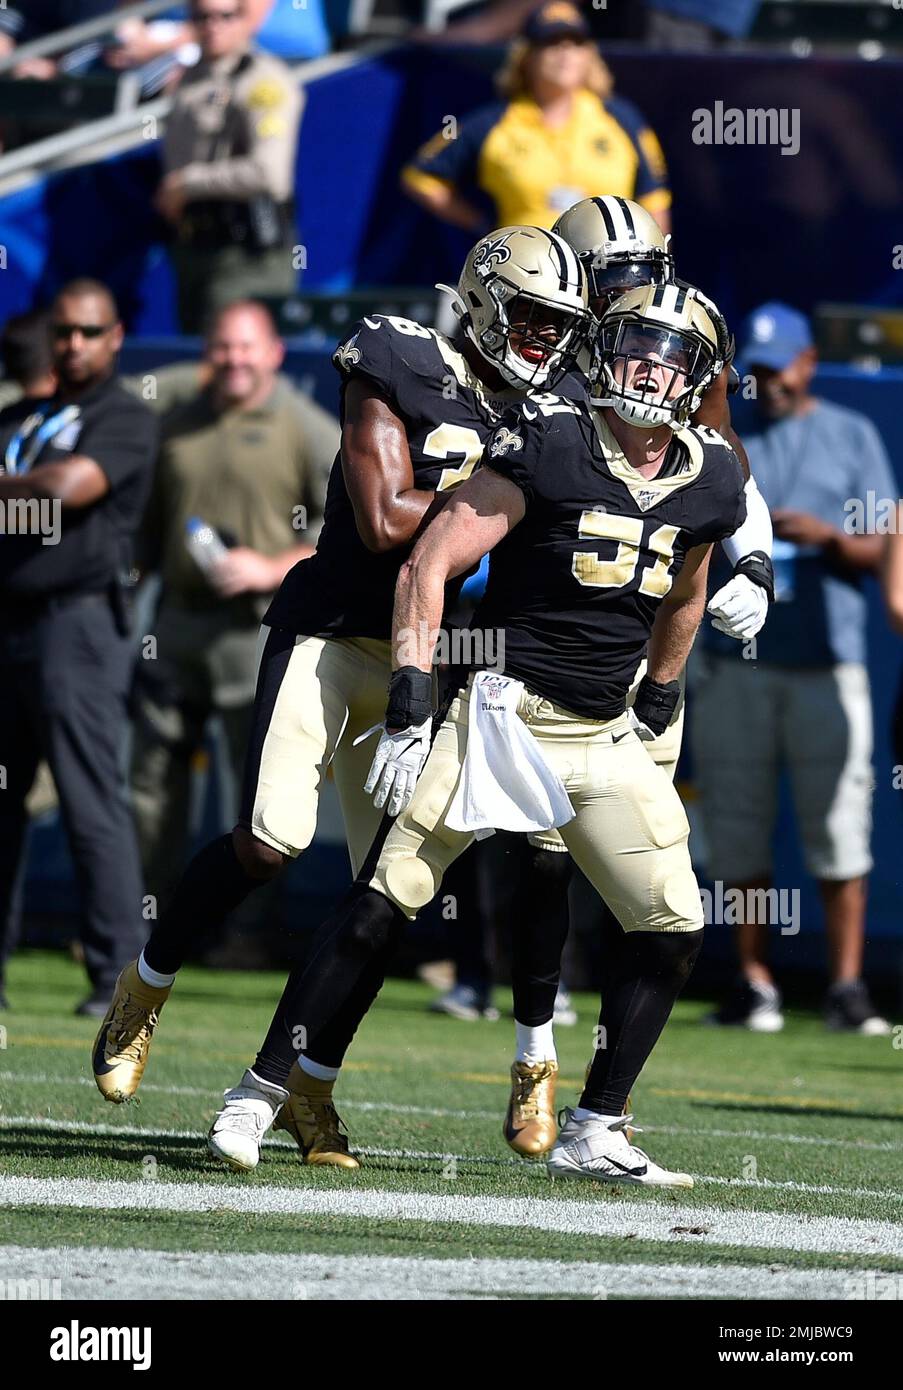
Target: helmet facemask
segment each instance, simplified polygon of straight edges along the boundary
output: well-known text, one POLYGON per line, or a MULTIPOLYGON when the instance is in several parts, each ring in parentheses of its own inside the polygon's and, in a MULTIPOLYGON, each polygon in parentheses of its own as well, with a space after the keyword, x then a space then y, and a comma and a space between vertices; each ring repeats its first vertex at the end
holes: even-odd
POLYGON ((596 253, 580 257, 587 277, 590 310, 599 321, 617 298, 635 288, 668 283, 673 279, 673 263, 668 253, 651 248, 647 251, 606 258, 596 253))
POLYGON ((497 305, 495 318, 478 337, 465 325, 480 350, 512 386, 529 389, 548 388, 569 369, 586 338, 591 321, 585 311, 574 310, 527 293, 496 275, 487 290, 497 305))
POLYGON ((676 430, 686 425, 701 403, 702 395, 717 375, 713 348, 696 330, 658 324, 635 317, 614 315, 603 322, 593 345, 590 379, 592 404, 611 406, 620 418, 631 424, 657 426, 665 424, 676 430))

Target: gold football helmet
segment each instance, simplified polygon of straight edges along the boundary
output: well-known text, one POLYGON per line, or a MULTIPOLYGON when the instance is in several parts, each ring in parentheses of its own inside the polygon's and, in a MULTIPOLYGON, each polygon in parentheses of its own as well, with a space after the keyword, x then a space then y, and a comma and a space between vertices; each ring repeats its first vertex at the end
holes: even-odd
POLYGON ((591 351, 589 376, 590 398, 595 406, 608 405, 627 423, 653 425, 667 424, 676 430, 685 426, 700 404, 702 396, 724 367, 718 329, 711 313, 693 287, 672 283, 635 289, 621 296, 604 314, 591 351))
POLYGON ((674 278, 675 268, 668 241, 651 214, 633 200, 607 195, 582 200, 565 211, 554 224, 553 231, 563 238, 577 254, 587 276, 590 309, 598 318, 617 296, 642 285, 667 283, 674 278))
POLYGON ((452 307, 465 333, 486 360, 494 366, 509 385, 523 389, 546 387, 569 366, 586 337, 592 319, 588 315, 585 276, 572 248, 557 235, 533 226, 504 227, 481 239, 469 252, 456 290, 443 284, 436 287, 452 296, 452 307))

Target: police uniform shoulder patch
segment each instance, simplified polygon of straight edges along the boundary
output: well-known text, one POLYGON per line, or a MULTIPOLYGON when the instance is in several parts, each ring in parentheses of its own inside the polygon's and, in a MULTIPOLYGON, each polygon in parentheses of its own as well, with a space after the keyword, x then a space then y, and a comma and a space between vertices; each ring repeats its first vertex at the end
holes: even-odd
POLYGON ((282 83, 272 78, 262 78, 250 88, 246 99, 249 106, 258 110, 272 110, 283 105, 286 99, 286 90, 282 83))
POLYGON ((257 135, 262 139, 277 138, 286 134, 288 128, 286 120, 281 114, 269 113, 258 120, 255 127, 257 135))

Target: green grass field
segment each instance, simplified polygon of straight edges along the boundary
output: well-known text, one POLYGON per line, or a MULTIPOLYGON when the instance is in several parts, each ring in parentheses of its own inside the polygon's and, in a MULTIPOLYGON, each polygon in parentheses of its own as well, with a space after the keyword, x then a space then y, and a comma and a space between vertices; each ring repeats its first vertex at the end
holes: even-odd
MULTIPOLYGON (((275 974, 240 975, 185 969, 166 1008, 137 1103, 113 1108, 94 1090, 89 1060, 95 1025, 71 1014, 85 987, 81 971, 60 954, 23 953, 13 961, 8 984, 13 1010, 0 1016, 0 1278, 60 1278, 63 1297, 97 1297, 113 1277, 122 1297, 270 1298, 552 1297, 838 1298, 893 1285, 903 1297, 903 1100, 901 1036, 871 1039, 828 1034, 816 1017, 791 1013, 783 1035, 762 1036, 703 1028, 701 1001, 681 1003, 632 1099, 645 1147, 660 1162, 695 1175, 692 1192, 665 1193, 549 1181, 543 1163, 518 1160, 500 1137, 513 1035, 511 1022, 465 1024, 427 1014, 428 988, 415 983, 390 981, 355 1041, 336 1099, 364 1165, 358 1173, 306 1168, 281 1135, 269 1143, 254 1175, 232 1175, 209 1158, 204 1138, 221 1095, 253 1058, 283 983, 275 974)), ((592 998, 581 996, 578 1027, 559 1030, 560 1104, 575 1103, 596 1020, 592 998)))

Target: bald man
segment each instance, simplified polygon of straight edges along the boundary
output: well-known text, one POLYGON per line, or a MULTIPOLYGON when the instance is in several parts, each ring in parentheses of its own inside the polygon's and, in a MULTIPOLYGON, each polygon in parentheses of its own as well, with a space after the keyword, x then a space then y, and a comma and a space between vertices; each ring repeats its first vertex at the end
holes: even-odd
POLYGON ((126 597, 134 537, 150 488, 159 428, 150 410, 123 389, 116 375, 116 358, 124 336, 115 302, 104 284, 78 279, 60 291, 48 317, 57 390, 45 399, 0 413, 0 636, 0 776, 0 996, 5 962, 13 949, 27 826, 26 798, 42 756, 49 763, 57 788, 81 897, 81 933, 91 992, 78 1011, 102 1016, 112 982, 145 935, 138 853, 121 764, 131 663, 126 597))
MULTIPOLYGON (((145 567, 160 573, 163 588, 147 658, 139 660, 131 787, 148 893, 167 901, 180 875, 187 848, 191 760, 202 745, 206 721, 216 713, 222 722, 236 797, 240 786, 255 689, 257 639, 262 615, 291 566, 311 554, 323 508, 326 477, 339 445, 339 423, 279 377, 285 351, 268 310, 253 301, 238 301, 220 312, 212 322, 203 357, 208 384, 166 417, 157 474, 144 525, 145 567), (188 547, 188 527, 195 517, 212 529, 229 550, 222 560, 205 573, 188 547)), ((230 826, 238 813, 236 804, 226 816, 230 826)))

